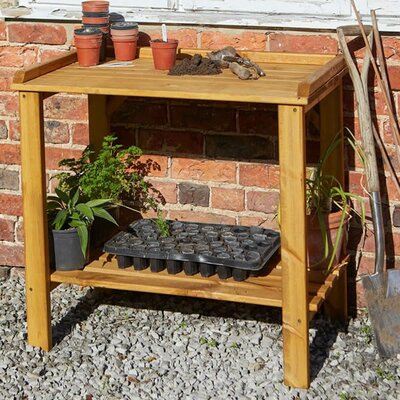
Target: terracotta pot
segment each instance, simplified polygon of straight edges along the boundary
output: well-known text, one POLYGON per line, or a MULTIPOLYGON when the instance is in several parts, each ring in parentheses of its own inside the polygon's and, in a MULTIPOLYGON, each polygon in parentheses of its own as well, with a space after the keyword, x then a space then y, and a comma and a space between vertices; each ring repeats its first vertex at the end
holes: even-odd
POLYGON ((118 36, 129 36, 133 35, 137 36, 138 34, 138 24, 134 22, 116 22, 112 24, 111 25, 111 35, 115 37, 118 36))
MULTIPOLYGON (((322 233, 320 224, 317 214, 307 216, 307 245, 308 267, 309 270, 325 270, 328 266, 339 230, 342 214, 342 210, 327 214, 323 214, 323 218, 328 241, 328 257, 325 259, 325 245, 323 241, 322 233)), ((334 260, 334 264, 338 263, 342 254, 342 250, 347 243, 347 236, 349 217, 347 214, 341 229, 340 236, 334 260)))
POLYGON ((100 30, 91 28, 82 28, 74 31, 74 42, 77 49, 77 53, 79 65, 86 67, 96 65, 99 63, 100 57, 100 52, 102 41, 103 34, 100 30))
POLYGON ((108 12, 109 10, 109 2, 107 1, 95 1, 91 0, 93 1, 86 1, 82 2, 82 11, 85 12, 108 12))
POLYGON ((113 37, 112 35, 112 39, 114 47, 115 55, 115 59, 119 61, 127 61, 134 60, 136 57, 137 41, 137 37, 133 36, 127 38, 113 37))
POLYGON ((82 18, 82 22, 84 25, 89 24, 108 24, 109 22, 109 18, 108 16, 104 17, 89 17, 83 16, 82 18))
POLYGON ((172 68, 175 64, 176 58, 176 53, 178 44, 178 40, 172 39, 168 39, 168 42, 158 41, 150 41, 150 45, 152 49, 153 59, 155 69, 160 70, 168 70, 172 68))

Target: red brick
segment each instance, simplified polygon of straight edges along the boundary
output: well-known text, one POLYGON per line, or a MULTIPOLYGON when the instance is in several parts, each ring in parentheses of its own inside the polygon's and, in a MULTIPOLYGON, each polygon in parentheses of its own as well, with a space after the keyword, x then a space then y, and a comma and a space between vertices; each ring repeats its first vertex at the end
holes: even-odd
POLYGON ((87 120, 88 114, 88 108, 87 99, 82 97, 72 96, 60 96, 56 95, 49 98, 44 101, 44 114, 45 118, 54 119, 65 119, 79 121, 87 120))
POLYGON ((68 148, 47 147, 45 150, 46 160, 46 168, 48 169, 55 170, 59 168, 58 166, 58 162, 62 159, 67 158, 78 158, 80 157, 82 152, 80 150, 76 150, 68 148))
POLYGON ((152 163, 153 167, 146 176, 155 177, 166 177, 168 173, 168 157, 164 156, 156 155, 151 155, 145 154, 139 158, 139 161, 143 163, 152 163))
POLYGON ((221 214, 217 214, 201 212, 194 211, 180 210, 171 210, 169 213, 169 219, 175 219, 185 221, 190 221, 204 223, 227 224, 231 224, 235 225, 236 223, 235 218, 227 216, 221 214))
POLYGON ((22 197, 17 195, 13 195, 0 193, 0 214, 10 215, 17 216, 22 216, 22 197))
POLYGON ((365 187, 366 183, 364 175, 362 173, 355 171, 349 171, 349 181, 348 185, 349 187, 349 191, 355 194, 362 196, 366 195, 365 194, 364 190, 362 188, 361 184, 365 187))
POLYGON ((271 33, 269 36, 269 41, 270 51, 287 52, 316 53, 331 53, 336 54, 338 51, 338 43, 333 37, 326 35, 295 35, 283 33, 271 33))
POLYGON ((249 109, 243 109, 239 110, 238 114, 239 122, 239 129, 240 133, 252 133, 257 134, 272 135, 276 136, 278 133, 278 119, 277 110, 275 109, 257 107, 253 107, 249 109))
POLYGON ((129 100, 123 102, 112 115, 112 122, 118 124, 124 123, 144 125, 155 126, 163 126, 168 123, 167 106, 166 100, 148 99, 141 98, 135 99, 130 98, 129 100))
POLYGON ((400 60, 400 37, 383 37, 383 45, 385 57, 391 61, 396 61, 400 60))
POLYGON ((249 210, 262 212, 267 213, 274 213, 277 211, 279 200, 279 193, 270 191, 268 192, 253 191, 247 193, 247 209, 249 210))
POLYGON ((206 160, 198 160, 179 158, 174 158, 172 164, 172 178, 197 180, 204 181, 210 181, 231 183, 235 183, 236 179, 236 166, 235 162, 206 160))
POLYGON ((177 202, 177 187, 176 183, 168 182, 164 182, 160 181, 150 180, 149 182, 151 183, 154 188, 160 192, 166 203, 172 204, 176 204, 177 202))
POLYGON ((267 216, 264 218, 260 217, 248 216, 239 216, 239 223, 240 225, 249 226, 260 226, 264 228, 270 229, 279 230, 279 226, 278 221, 276 215, 269 215, 271 216, 267 216))
POLYGON ((211 195, 211 206, 214 208, 229 210, 236 211, 242 211, 244 208, 244 191, 239 189, 212 188, 211 195))
POLYGON ((49 60, 66 54, 66 51, 64 50, 54 50, 44 49, 40 49, 39 55, 38 56, 39 60, 37 61, 42 62, 44 62, 49 60))
POLYGON ((232 46, 238 50, 244 49, 260 51, 265 51, 266 49, 267 38, 264 32, 243 32, 239 31, 230 33, 226 33, 219 31, 208 30, 201 33, 201 47, 208 49, 219 49, 226 46, 232 46))
POLYGON ((15 222, 11 220, 5 219, 0 217, 0 241, 10 241, 10 242, 14 241, 14 234, 15 222))
POLYGON ((9 123, 9 138, 14 141, 19 141, 20 139, 20 125, 19 120, 10 120, 9 123))
POLYGON ((239 164, 239 184, 246 186, 253 186, 263 188, 279 188, 279 166, 260 164, 239 164))
POLYGON ((160 152, 169 152, 188 154, 203 154, 203 137, 202 133, 193 132, 171 131, 157 129, 143 128, 139 132, 139 146, 144 150, 160 152))
POLYGON ((365 298, 364 289, 361 281, 359 281, 355 283, 356 285, 356 292, 357 308, 366 308, 367 306, 367 304, 365 298))
POLYGON ((227 131, 236 132, 236 112, 234 108, 230 107, 197 106, 196 102, 189 105, 170 105, 170 123, 173 128, 191 129, 213 131, 221 131, 225 132, 227 131))
POLYGON ((7 91, 11 90, 10 87, 13 80, 13 77, 16 70, 15 69, 7 68, 0 68, 0 91, 7 91))
POLYGON ((89 143, 89 128, 87 124, 85 123, 77 123, 79 124, 75 124, 71 125, 71 129, 72 141, 73 144, 83 145, 87 146, 89 143))
POLYGON ((4 21, 0 21, 0 40, 6 40, 6 25, 4 21))
POLYGON ((0 48, 0 66, 7 67, 15 67, 19 68, 29 66, 37 62, 37 49, 30 47, 11 47, 5 46, 0 48))
MULTIPOLYGON (((179 42, 178 44, 179 48, 197 48, 197 34, 196 30, 192 29, 182 28, 184 29, 170 29, 167 35, 171 38, 177 39, 179 42)), ((139 35, 139 39, 138 46, 149 46, 149 40, 161 39, 162 37, 161 30, 153 30, 152 31, 148 31, 139 35)))
POLYGON ((59 121, 51 120, 49 121, 45 121, 44 124, 45 141, 48 143, 59 144, 64 144, 69 143, 69 128, 68 124, 59 121))
POLYGON ((400 90, 400 66, 388 66, 388 75, 390 83, 390 86, 392 90, 400 90))
POLYGON ((20 164, 20 149, 19 145, 13 144, 0 144, 0 164, 7 164, 9 165, 20 164))
POLYGON ((381 92, 377 92, 372 94, 370 92, 370 103, 372 108, 375 109, 376 115, 379 116, 381 115, 384 116, 388 115, 388 109, 384 100, 384 96, 381 92))
POLYGON ((18 112, 19 103, 18 98, 15 94, 9 94, 3 93, 5 94, 0 94, 0 115, 3 116, 17 116, 18 112))
POLYGON ((24 266, 24 247, 20 245, 10 244, 4 243, 0 243, 0 265, 11 266, 24 266))
POLYGON ((61 25, 23 22, 24 23, 12 23, 8 24, 9 42, 26 43, 48 44, 57 45, 65 44, 67 39, 65 28, 61 25))

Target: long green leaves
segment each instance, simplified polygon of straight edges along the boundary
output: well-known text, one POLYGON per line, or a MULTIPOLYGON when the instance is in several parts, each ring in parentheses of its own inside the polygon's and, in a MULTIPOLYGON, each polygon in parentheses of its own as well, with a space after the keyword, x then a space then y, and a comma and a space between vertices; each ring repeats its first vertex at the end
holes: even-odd
POLYGON ((95 218, 102 218, 118 225, 114 218, 104 209, 110 205, 110 199, 97 199, 86 202, 82 202, 82 196, 79 190, 74 188, 67 192, 58 188, 55 190, 56 195, 49 195, 47 206, 49 218, 54 229, 61 230, 75 228, 80 238, 81 248, 85 256, 88 244, 89 227, 93 222, 95 218))

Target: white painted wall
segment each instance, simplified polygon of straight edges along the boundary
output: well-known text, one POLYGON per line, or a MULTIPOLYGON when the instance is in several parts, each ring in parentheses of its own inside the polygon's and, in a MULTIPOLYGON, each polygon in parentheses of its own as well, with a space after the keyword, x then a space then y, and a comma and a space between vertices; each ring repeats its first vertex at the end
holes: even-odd
MULTIPOLYGON (((170 23, 224 25, 259 26, 270 27, 333 29, 340 25, 356 23, 352 12, 350 0, 132 0, 128 1, 118 0, 110 0, 111 11, 121 12, 126 18, 142 22, 156 23, 161 22, 170 23)), ((81 0, 20 0, 18 4, 32 8, 32 18, 65 18, 79 19, 81 0)), ((369 9, 377 9, 380 30, 400 32, 400 0, 356 0, 358 7, 364 16, 365 23, 369 22, 369 9)))

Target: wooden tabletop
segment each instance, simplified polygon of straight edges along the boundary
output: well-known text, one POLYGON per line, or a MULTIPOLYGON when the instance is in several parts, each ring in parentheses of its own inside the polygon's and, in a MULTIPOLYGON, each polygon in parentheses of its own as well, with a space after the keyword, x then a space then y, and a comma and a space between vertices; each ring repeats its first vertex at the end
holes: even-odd
MULTIPOLYGON (((138 59, 134 60, 132 66, 107 68, 103 66, 81 67, 76 63, 76 53, 72 52, 46 63, 35 65, 16 74, 12 88, 21 91, 77 93, 130 96, 228 101, 302 105, 309 104, 315 96, 331 84, 333 80, 347 72, 343 56, 310 54, 259 52, 241 52, 242 56, 251 58, 266 72, 266 76, 256 80, 241 81, 229 70, 224 70, 222 74, 210 76, 169 76, 166 71, 155 71, 149 49, 143 48, 138 59)), ((206 50, 180 49, 180 56, 197 52, 205 54, 206 50)), ((106 64, 114 62, 109 60, 106 64)))

